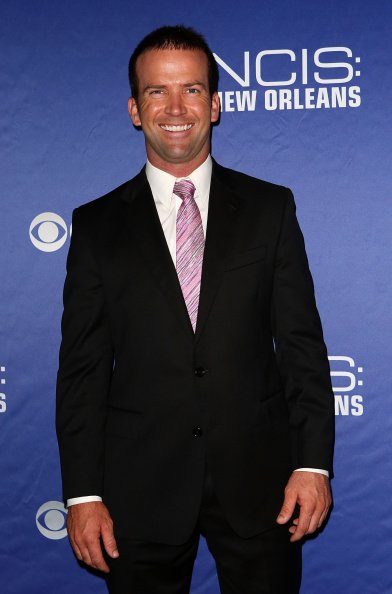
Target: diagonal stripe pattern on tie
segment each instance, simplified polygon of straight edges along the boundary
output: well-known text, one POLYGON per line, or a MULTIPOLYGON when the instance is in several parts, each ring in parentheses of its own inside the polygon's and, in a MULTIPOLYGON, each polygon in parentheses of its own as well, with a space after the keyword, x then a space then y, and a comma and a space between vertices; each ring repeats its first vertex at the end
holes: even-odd
POLYGON ((195 187, 191 180, 185 179, 174 183, 173 193, 183 199, 177 214, 176 225, 176 268, 180 284, 194 332, 195 331, 199 301, 201 276, 204 250, 204 236, 200 212, 194 198, 195 187))

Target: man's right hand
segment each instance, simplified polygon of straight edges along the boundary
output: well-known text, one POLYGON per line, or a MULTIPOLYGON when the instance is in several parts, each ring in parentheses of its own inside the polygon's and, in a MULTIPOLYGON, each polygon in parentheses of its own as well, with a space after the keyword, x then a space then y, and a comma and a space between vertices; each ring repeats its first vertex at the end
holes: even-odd
POLYGON ((105 505, 101 502, 88 502, 73 505, 69 507, 67 518, 67 526, 69 538, 73 549, 78 560, 82 561, 92 568, 108 573, 109 568, 104 559, 101 547, 101 537, 106 553, 112 558, 118 558, 119 554, 113 532, 113 523, 109 513, 105 505))

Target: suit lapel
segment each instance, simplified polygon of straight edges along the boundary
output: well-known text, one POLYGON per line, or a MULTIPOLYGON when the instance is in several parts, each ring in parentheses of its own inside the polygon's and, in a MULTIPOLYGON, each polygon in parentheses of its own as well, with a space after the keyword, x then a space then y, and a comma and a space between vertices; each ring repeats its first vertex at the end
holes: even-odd
POLYGON ((169 251, 156 208, 150 187, 144 169, 133 180, 131 190, 124 194, 123 198, 128 204, 126 227, 128 236, 132 244, 132 249, 137 249, 144 261, 147 268, 167 300, 169 306, 187 334, 192 339, 194 334, 180 286, 174 264, 169 251))
POLYGON ((236 196, 228 186, 223 175, 223 168, 213 162, 206 239, 204 255, 197 323, 195 337, 195 342, 198 340, 204 328, 220 284, 227 255, 233 246, 237 219, 236 214, 238 207, 238 200, 236 196))

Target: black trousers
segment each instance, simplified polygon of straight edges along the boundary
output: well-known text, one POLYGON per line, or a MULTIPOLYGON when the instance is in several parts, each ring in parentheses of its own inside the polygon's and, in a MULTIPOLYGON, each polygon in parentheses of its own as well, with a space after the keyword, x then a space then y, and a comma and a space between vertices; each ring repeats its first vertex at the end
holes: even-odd
POLYGON ((111 570, 107 577, 107 583, 110 594, 189 594, 192 572, 197 552, 200 534, 204 536, 210 551, 215 560, 220 588, 222 594, 298 594, 301 580, 301 544, 289 542, 288 526, 279 526, 249 539, 243 539, 234 532, 226 520, 215 494, 210 473, 207 471, 198 523, 189 541, 177 546, 124 539, 117 539, 120 556, 117 560, 106 558, 111 570))

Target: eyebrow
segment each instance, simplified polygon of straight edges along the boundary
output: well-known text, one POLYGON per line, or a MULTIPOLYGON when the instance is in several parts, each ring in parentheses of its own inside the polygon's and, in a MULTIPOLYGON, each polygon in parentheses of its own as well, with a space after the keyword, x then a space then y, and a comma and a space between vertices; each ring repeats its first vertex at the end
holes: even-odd
MULTIPOLYGON (((206 86, 203 82, 199 81, 195 81, 187 83, 181 85, 186 88, 190 88, 195 86, 199 86, 203 88, 204 90, 208 90, 206 86)), ((145 93, 152 89, 163 89, 167 88, 167 85, 159 84, 153 85, 155 84, 149 84, 144 88, 142 92, 145 93)))
POLYGON ((205 84, 203 82, 199 81, 195 81, 193 82, 187 83, 182 86, 189 88, 190 87, 196 86, 200 86, 204 89, 207 90, 207 88, 205 84))
POLYGON ((166 88, 166 85, 160 85, 156 84, 158 85, 148 85, 143 89, 143 93, 151 89, 162 89, 166 88))

